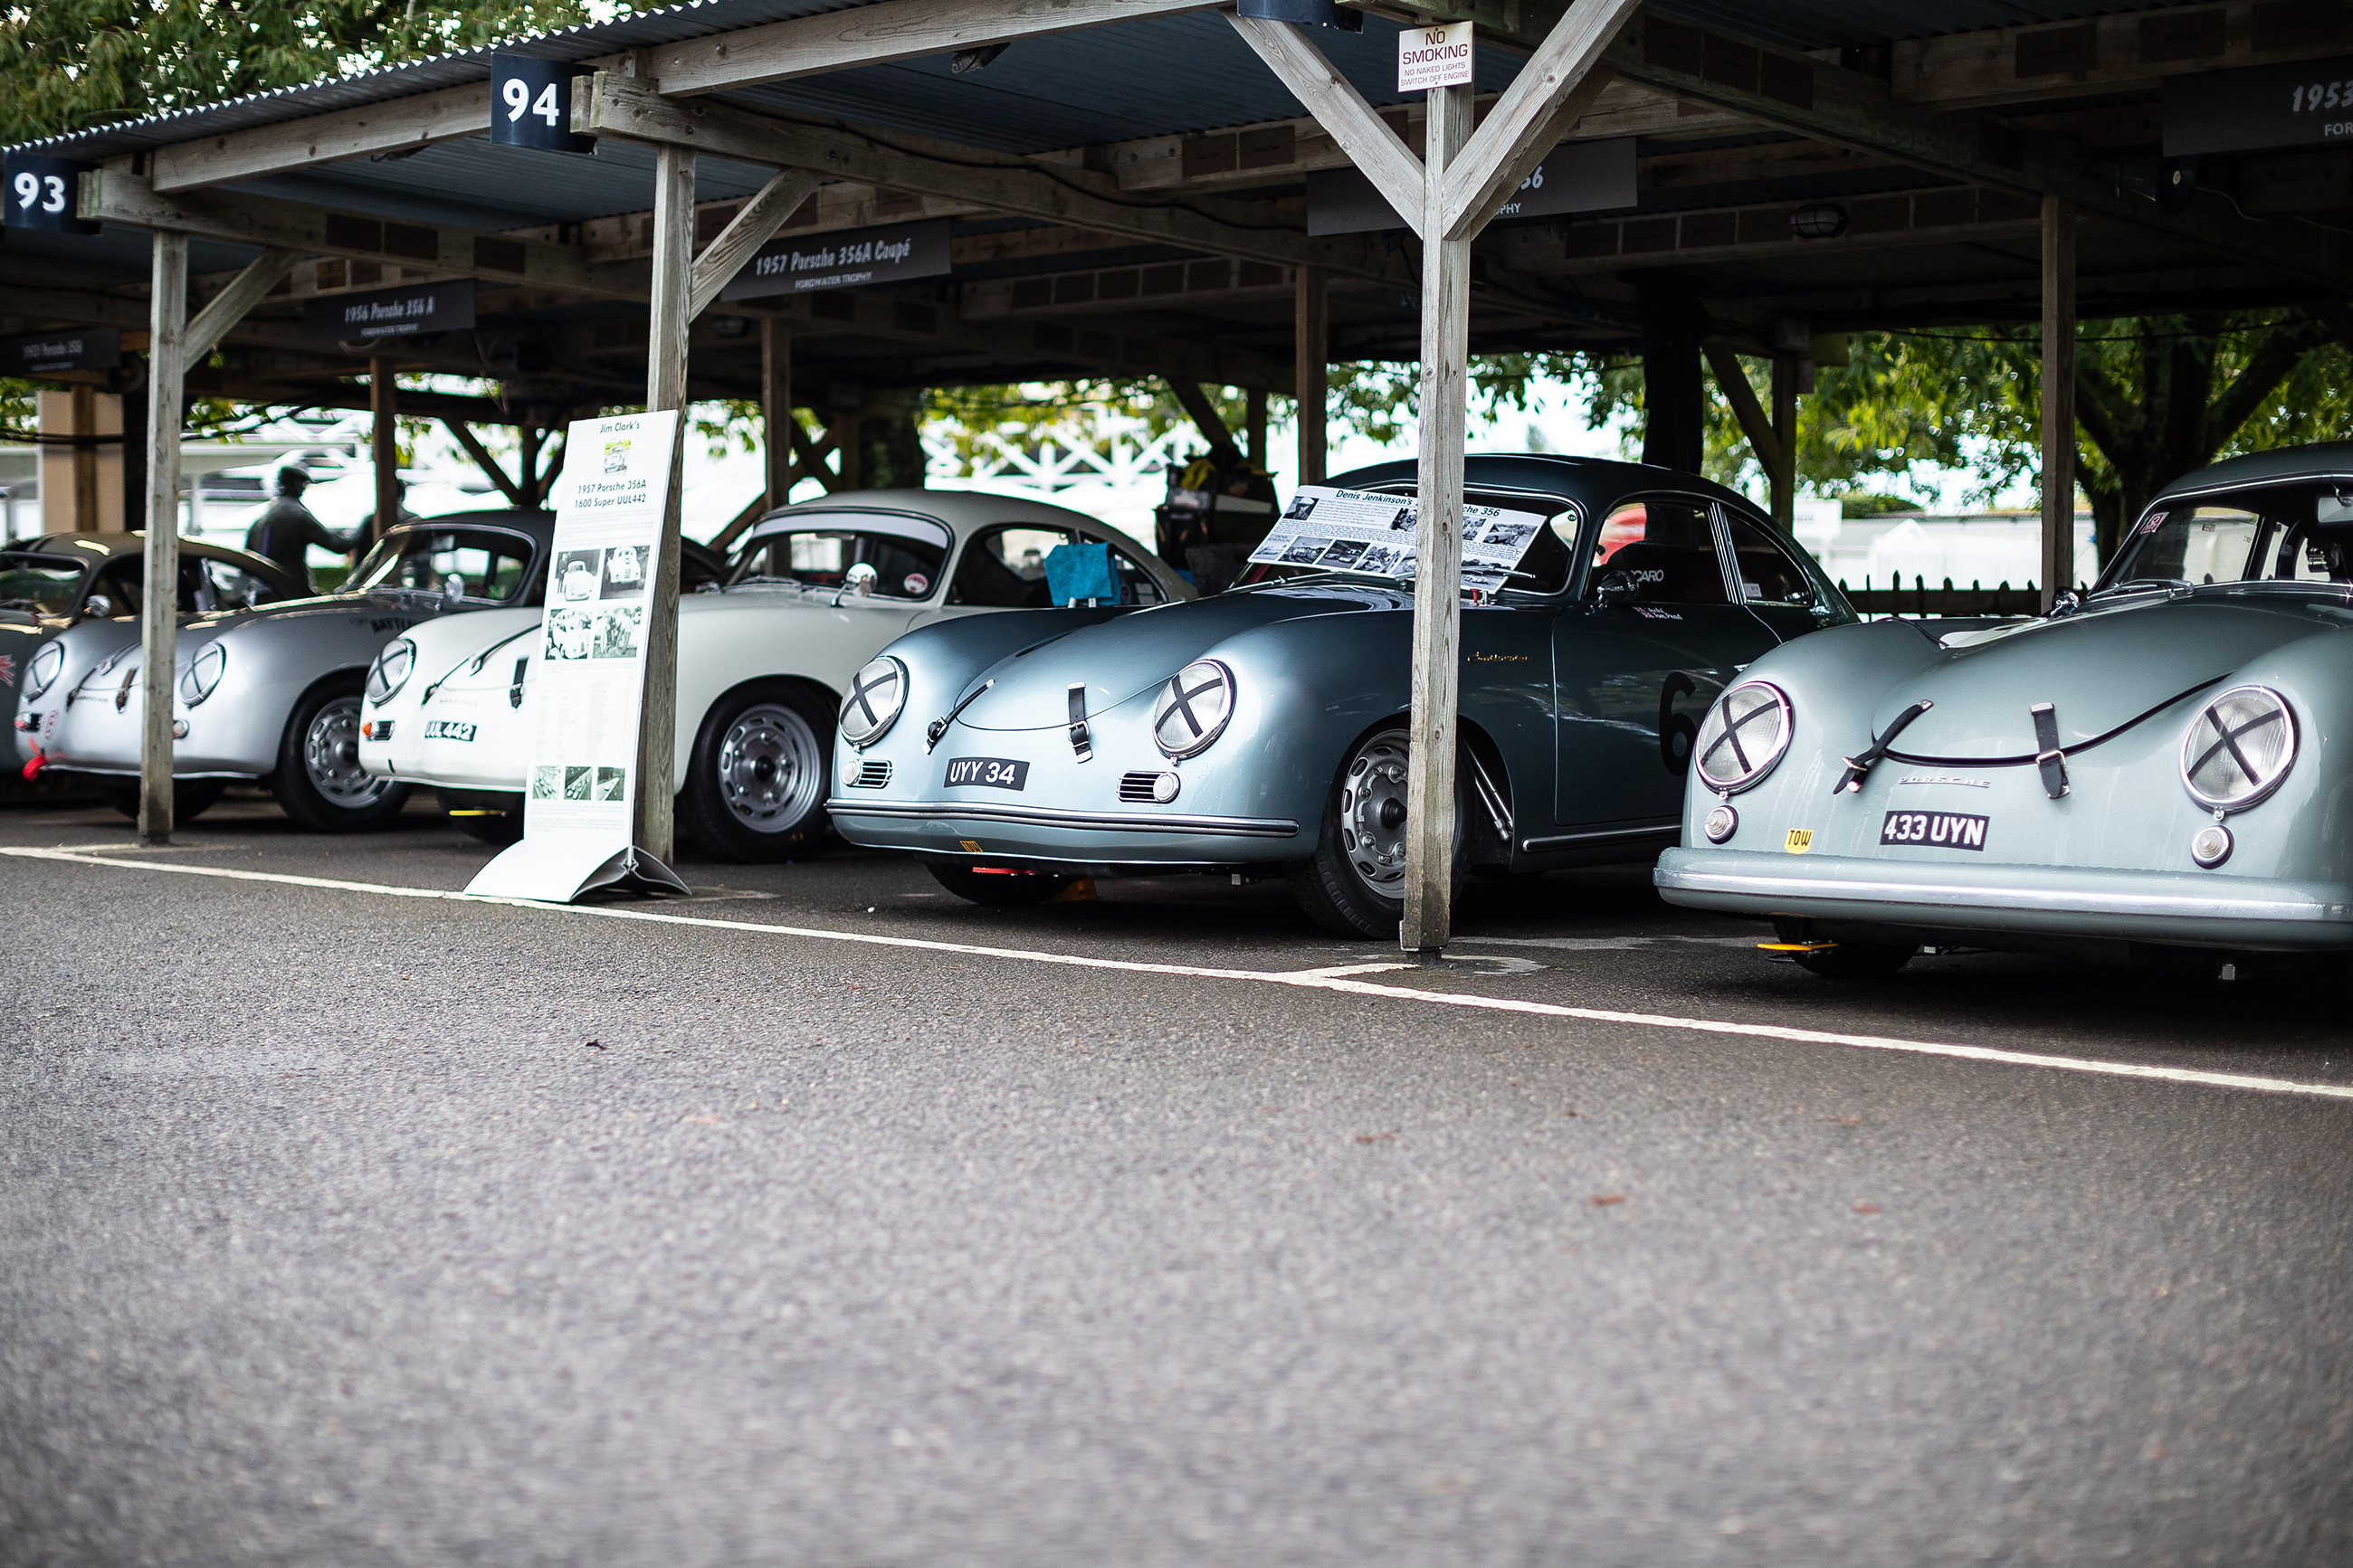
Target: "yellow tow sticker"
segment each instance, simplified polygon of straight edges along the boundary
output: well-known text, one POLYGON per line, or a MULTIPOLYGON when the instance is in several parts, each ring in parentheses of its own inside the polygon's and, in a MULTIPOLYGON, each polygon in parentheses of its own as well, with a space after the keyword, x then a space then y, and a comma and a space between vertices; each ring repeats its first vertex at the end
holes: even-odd
POLYGON ((960 840, 960 847, 965 852, 977 854, 982 852, 982 846, 977 841, 968 840, 960 840))
POLYGON ((1810 853, 1814 836, 1813 829, 1793 828, 1788 831, 1785 841, 1785 848, 1788 854, 1800 855, 1810 853))

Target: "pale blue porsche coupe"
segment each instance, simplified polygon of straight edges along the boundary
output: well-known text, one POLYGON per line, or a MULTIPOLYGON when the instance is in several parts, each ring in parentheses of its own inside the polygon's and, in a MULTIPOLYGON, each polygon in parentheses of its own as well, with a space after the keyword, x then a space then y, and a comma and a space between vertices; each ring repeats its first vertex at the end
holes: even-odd
POLYGON ((2177 479, 2147 506, 2091 592, 2033 621, 1939 637, 1936 621, 1892 621, 1845 628, 1775 651, 1745 671, 1702 723, 1680 847, 1662 857, 1655 880, 1672 903, 1771 918, 1797 963, 1829 976, 1890 974, 1924 946, 2009 948, 2195 964, 2353 949, 2353 459, 2346 442, 2235 458, 2177 479))
MULTIPOLYGON (((840 710, 832 821, 853 843, 915 851, 951 891, 987 904, 1039 901, 1082 876, 1283 875, 1316 922, 1344 935, 1395 936, 1402 904, 1411 583, 1410 532, 1388 547, 1322 528, 1332 504, 1260 580, 1208 599, 1124 611, 1106 605, 983 617, 925 628, 898 640, 860 672, 840 710)), ((1835 588, 1751 506, 1732 491, 1665 468, 1551 456, 1472 456, 1468 500, 1489 509, 1518 563, 1462 609, 1457 868, 1496 875, 1651 858, 1673 841, 1697 721, 1750 663, 1789 639, 1855 618, 1835 588)), ((1414 465, 1395 462, 1333 480, 1363 501, 1413 493, 1414 465)))

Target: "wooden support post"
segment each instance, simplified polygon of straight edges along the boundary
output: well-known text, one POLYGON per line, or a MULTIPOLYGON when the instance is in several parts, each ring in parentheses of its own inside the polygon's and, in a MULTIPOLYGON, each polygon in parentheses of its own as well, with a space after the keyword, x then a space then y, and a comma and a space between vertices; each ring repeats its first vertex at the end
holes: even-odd
POLYGON ((1418 568, 1413 616, 1407 823, 1407 861, 1400 942, 1405 951, 1436 954, 1451 938, 1459 681, 1461 529, 1465 472, 1470 238, 1443 239, 1446 173, 1472 134, 1472 88, 1435 88, 1429 92, 1423 176, 1418 519, 1418 568))
POLYGON ((1786 535, 1794 533, 1794 503, 1796 484, 1798 364, 1794 358, 1778 356, 1771 361, 1772 427, 1779 448, 1780 465, 1772 474, 1771 500, 1772 520, 1777 529, 1786 535))
POLYGON ((1231 447, 1235 444, 1212 399, 1198 382, 1177 377, 1163 377, 1166 382, 1205 439, 1213 447, 1221 446, 1231 447))
POLYGON ((71 431, 75 442, 72 451, 72 529, 76 531, 99 531, 104 528, 100 501, 97 395, 91 384, 75 384, 70 391, 71 431))
MULTIPOLYGON (((677 614, 680 579, 681 497, 684 434, 674 444, 670 477, 646 625, 645 685, 639 733, 634 831, 635 845, 666 866, 673 858, 677 614)), ((686 395, 696 170, 692 150, 666 142, 657 148, 646 406, 649 413, 683 409, 686 395)))
POLYGON ((1271 457, 1268 442, 1268 395, 1263 388, 1245 388, 1245 412, 1246 458, 1251 466, 1262 470, 1268 468, 1271 457))
POLYGON ((375 509, 368 540, 361 542, 364 545, 383 537, 399 515, 396 379, 390 360, 376 357, 370 361, 371 451, 374 467, 375 509))
POLYGON ((540 449, 548 432, 543 427, 527 420, 518 430, 520 445, 517 464, 520 487, 527 506, 537 508, 543 501, 543 492, 540 481, 540 449))
POLYGON ((1327 471, 1328 378, 1329 319, 1326 274, 1321 268, 1300 268, 1295 283, 1294 382, 1297 411, 1297 485, 1322 484, 1327 471))
POLYGON ((526 508, 532 504, 524 488, 510 479, 504 470, 488 452, 471 428, 461 419, 445 416, 441 423, 480 470, 512 505, 518 508, 526 508))
POLYGON ((2042 427, 2042 609, 2049 611, 2058 595, 2074 584, 2076 241, 2073 205, 2055 196, 2045 196, 2042 205, 2042 320, 2041 382, 2042 427))
POLYGON ((792 480, 794 426, 796 422, 791 395, 791 336, 785 323, 769 317, 761 322, 762 374, 762 405, 766 507, 773 509, 786 504, 792 480))
POLYGON ((153 235, 147 426, 153 441, 145 500, 141 677, 142 714, 139 829, 142 841, 155 846, 169 843, 173 828, 174 751, 173 732, 178 598, 178 483, 184 393, 188 241, 185 235, 159 231, 153 235))

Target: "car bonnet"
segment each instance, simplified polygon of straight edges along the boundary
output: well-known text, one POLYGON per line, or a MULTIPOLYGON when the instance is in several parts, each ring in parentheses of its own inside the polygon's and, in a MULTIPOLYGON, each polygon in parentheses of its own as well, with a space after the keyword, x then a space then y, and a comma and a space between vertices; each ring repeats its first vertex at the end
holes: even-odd
POLYGON ((1927 761, 1956 763, 2031 757, 2037 749, 2031 707, 2053 703, 2061 745, 2069 748, 2119 731, 2191 691, 2227 679, 2238 667, 2283 645, 2323 629, 2311 603, 2283 597, 2267 603, 2253 595, 2179 599, 2107 608, 2028 625, 2003 636, 1948 652, 1925 671, 1892 685, 1873 716, 1873 734, 1883 733, 1905 708, 1924 700, 1934 705, 1904 730, 1894 752, 1927 761))
POLYGON ((975 730, 1016 731, 1065 727, 1070 723, 1069 689, 1083 683, 1090 711, 1098 713, 1158 687, 1177 670, 1239 634, 1277 622, 1386 607, 1388 601, 1409 605, 1409 599, 1357 585, 1326 593, 1306 588, 1235 593, 1155 608, 1086 626, 1006 658, 975 679, 993 679, 997 684, 960 712, 958 723, 975 730))

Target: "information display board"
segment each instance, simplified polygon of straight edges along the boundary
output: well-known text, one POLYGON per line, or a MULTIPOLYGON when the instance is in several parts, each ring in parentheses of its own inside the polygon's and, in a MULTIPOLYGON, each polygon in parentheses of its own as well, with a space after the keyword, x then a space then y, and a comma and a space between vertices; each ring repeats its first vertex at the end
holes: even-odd
POLYGON ((946 274, 951 271, 950 219, 935 218, 792 238, 777 238, 762 247, 722 290, 721 300, 733 300, 807 291, 866 287, 946 274))
MULTIPOLYGON (((1296 489, 1291 506, 1249 557, 1251 562, 1321 570, 1342 570, 1401 579, 1416 575, 1417 498, 1309 485, 1296 489)), ((1467 503, 1463 508, 1461 581, 1465 586, 1492 591, 1505 585, 1547 522, 1540 514, 1467 503)))
POLYGON ((481 869, 468 891, 568 902, 591 889, 622 884, 686 892, 685 885, 632 842, 638 747, 645 693, 646 626, 681 413, 671 411, 575 421, 569 427, 541 639, 522 719, 529 737, 524 837, 481 869))
POLYGON ((101 225, 78 216, 79 177, 99 168, 97 163, 13 152, 5 157, 5 226, 93 236, 100 232, 101 225))
POLYGON ((401 286, 359 293, 335 294, 311 298, 304 302, 305 342, 318 347, 368 342, 385 338, 406 337, 471 328, 476 324, 474 280, 464 279, 401 286))
POLYGON ((62 327, 37 333, 0 339, 0 374, 30 377, 76 371, 115 369, 121 362, 121 332, 110 328, 62 327))

